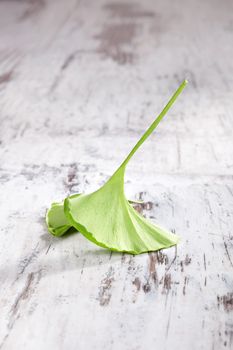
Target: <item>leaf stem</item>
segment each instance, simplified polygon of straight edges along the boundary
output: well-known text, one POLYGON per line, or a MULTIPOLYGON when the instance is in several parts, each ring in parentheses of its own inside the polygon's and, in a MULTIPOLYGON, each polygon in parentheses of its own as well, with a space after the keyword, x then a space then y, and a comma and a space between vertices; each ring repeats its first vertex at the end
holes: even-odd
POLYGON ((138 149, 150 135, 154 130, 163 118, 172 105, 183 90, 189 81, 185 80, 184 80, 176 91, 171 98, 157 118, 154 121, 142 136, 136 144, 131 151, 117 170, 116 173, 121 168, 125 168, 125 167, 129 161, 138 149))

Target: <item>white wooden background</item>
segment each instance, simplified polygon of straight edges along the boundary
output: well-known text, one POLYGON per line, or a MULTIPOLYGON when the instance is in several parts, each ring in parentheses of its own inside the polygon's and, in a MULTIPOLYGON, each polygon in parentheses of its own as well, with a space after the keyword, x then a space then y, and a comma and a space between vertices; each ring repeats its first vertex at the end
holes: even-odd
POLYGON ((233 2, 229 0, 146 0, 142 1, 130 0, 82 0, 0 0, 0 258, 0 349, 46 350, 51 349, 88 350, 195 349, 216 350, 233 348, 233 75, 233 2), (126 191, 129 198, 141 198, 150 203, 141 208, 143 214, 179 234, 183 239, 177 247, 154 253, 137 256, 109 252, 94 245, 78 234, 58 239, 47 234, 44 219, 46 209, 52 201, 60 200, 70 193, 95 190, 108 178, 166 102, 183 78, 188 78, 191 82, 167 117, 131 162, 127 172, 126 191))

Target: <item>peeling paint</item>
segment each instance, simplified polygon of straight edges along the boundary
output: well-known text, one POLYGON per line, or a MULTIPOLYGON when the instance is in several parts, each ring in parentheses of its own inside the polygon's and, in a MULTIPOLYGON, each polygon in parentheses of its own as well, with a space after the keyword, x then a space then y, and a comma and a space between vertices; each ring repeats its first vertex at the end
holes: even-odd
POLYGON ((0 75, 0 85, 3 84, 9 83, 12 80, 13 76, 13 70, 10 70, 0 75))
POLYGON ((141 287, 141 282, 139 278, 140 277, 135 277, 135 278, 132 282, 133 285, 135 285, 137 291, 140 291, 141 287))
POLYGON ((109 304, 111 297, 111 292, 112 284, 114 280, 114 269, 111 267, 110 267, 106 275, 102 281, 101 281, 99 289, 99 293, 98 297, 99 303, 101 306, 106 306, 109 304))
POLYGON ((19 20, 22 21, 27 19, 37 14, 43 10, 46 5, 46 4, 45 0, 28 0, 27 3, 28 3, 28 7, 20 17, 19 20))
POLYGON ((228 293, 222 296, 217 296, 218 307, 220 305, 223 305, 225 311, 228 312, 233 311, 233 293, 228 293))
POLYGON ((163 281, 163 289, 162 294, 168 294, 171 288, 172 282, 171 278, 171 274, 169 273, 167 274, 165 274, 163 281))
POLYGON ((104 26, 101 32, 94 37, 99 41, 99 45, 96 51, 106 58, 110 58, 118 64, 123 65, 129 63, 133 63, 135 54, 131 48, 130 48, 136 35, 136 27, 137 27, 135 23, 112 23, 104 26))

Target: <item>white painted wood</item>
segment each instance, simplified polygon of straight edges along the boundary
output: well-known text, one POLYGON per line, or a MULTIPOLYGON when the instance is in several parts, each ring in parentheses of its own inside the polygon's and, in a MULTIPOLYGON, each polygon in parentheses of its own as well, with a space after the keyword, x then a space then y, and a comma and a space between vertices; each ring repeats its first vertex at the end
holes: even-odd
POLYGON ((110 0, 90 1, 60 0, 6 1, 0 2, 0 199, 0 235, 1 239, 0 264, 0 348, 5 350, 20 349, 118 350, 165 349, 232 349, 233 345, 233 113, 233 4, 229 1, 161 1, 146 0, 142 3, 131 0, 124 2, 110 0), (94 190, 106 180, 162 107, 181 80, 186 77, 191 82, 165 120, 138 153, 128 168, 126 186, 128 198, 142 198, 151 204, 142 212, 147 216, 180 234, 182 241, 177 247, 160 252, 135 256, 113 253, 93 245, 79 234, 57 239, 47 233, 44 221, 45 211, 52 201, 59 200, 71 193, 94 190))

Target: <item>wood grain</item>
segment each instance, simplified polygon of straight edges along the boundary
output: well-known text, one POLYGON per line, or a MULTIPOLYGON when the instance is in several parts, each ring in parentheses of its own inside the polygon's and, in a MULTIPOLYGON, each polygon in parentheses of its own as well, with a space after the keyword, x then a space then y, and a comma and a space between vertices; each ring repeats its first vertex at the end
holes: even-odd
POLYGON ((170 349, 219 350, 233 348, 233 84, 233 3, 227 0, 187 1, 116 1, 34 0, 8 1, 0 0, 0 7, 0 209, 1 215, 0 286, 0 349, 62 349, 76 350, 99 349, 113 350, 170 349), (134 158, 127 171, 126 182, 127 196, 132 199, 139 198, 146 202, 136 209, 154 222, 158 222, 182 237, 181 243, 176 247, 155 253, 134 256, 110 252, 92 244, 78 233, 57 239, 47 233, 44 220, 45 212, 52 201, 60 200, 71 193, 92 191, 102 184, 115 169, 159 111, 183 78, 189 78, 190 84, 164 121, 134 158))

